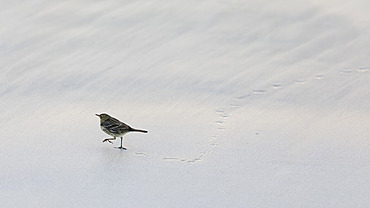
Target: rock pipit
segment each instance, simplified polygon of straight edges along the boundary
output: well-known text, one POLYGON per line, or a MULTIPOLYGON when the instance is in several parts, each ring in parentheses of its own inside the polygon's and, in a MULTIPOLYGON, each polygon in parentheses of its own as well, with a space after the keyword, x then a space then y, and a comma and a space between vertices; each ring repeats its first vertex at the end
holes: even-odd
POLYGON ((118 137, 121 137, 121 144, 120 149, 127 149, 122 146, 123 138, 124 135, 129 132, 140 132, 145 133, 149 132, 145 130, 135 129, 124 123, 115 118, 103 113, 104 114, 94 114, 99 117, 100 117, 100 124, 102 131, 103 131, 109 135, 113 136, 113 138, 104 139, 103 142, 108 142, 112 143, 111 140, 115 140, 117 136, 118 137))

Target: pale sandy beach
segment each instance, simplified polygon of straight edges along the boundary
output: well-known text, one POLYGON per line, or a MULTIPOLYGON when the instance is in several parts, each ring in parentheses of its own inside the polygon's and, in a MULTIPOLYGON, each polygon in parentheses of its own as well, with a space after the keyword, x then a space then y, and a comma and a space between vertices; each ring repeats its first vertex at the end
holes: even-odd
POLYGON ((368 1, 256 1, 196 0, 128 1, 47 1, 1 1, 0 16, 0 127, 0 207, 259 207, 263 208, 290 207, 344 207, 370 207, 370 18, 368 1), (109 136, 100 130, 99 120, 94 114, 106 112, 134 127, 149 130, 148 134, 132 133, 125 135, 124 143, 127 151, 114 148, 120 145, 119 139, 112 144, 101 142, 109 136))

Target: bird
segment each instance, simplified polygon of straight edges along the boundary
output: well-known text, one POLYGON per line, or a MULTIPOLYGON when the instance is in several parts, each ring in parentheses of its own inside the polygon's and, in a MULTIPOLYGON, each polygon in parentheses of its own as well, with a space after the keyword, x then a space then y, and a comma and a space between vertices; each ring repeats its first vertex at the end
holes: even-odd
POLYGON ((137 129, 133 128, 117 119, 112 117, 105 113, 101 113, 103 114, 94 114, 100 118, 100 126, 102 130, 103 131, 109 135, 114 137, 112 138, 104 139, 103 142, 107 142, 112 143, 111 140, 115 140, 117 136, 121 138, 121 146, 117 148, 127 150, 126 148, 122 146, 123 141, 123 137, 126 133, 133 132, 137 132, 148 133, 148 131, 146 130, 137 129))

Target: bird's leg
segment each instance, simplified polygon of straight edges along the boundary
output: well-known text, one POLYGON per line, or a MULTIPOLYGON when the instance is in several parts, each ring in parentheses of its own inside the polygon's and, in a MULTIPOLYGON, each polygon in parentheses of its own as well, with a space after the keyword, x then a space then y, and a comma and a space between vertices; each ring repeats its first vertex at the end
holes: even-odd
POLYGON ((121 137, 121 146, 118 148, 126 150, 128 149, 124 148, 122 144, 123 144, 123 137, 121 137))
POLYGON ((115 140, 117 138, 115 137, 113 138, 108 138, 103 140, 103 142, 107 142, 107 141, 112 144, 113 143, 109 140, 115 140))

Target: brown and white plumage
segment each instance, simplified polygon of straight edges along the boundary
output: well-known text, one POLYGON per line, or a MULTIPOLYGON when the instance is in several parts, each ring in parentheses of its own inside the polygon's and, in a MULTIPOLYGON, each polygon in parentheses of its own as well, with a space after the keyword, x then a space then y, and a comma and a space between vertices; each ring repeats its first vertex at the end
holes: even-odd
POLYGON ((123 137, 126 133, 131 132, 138 132, 147 133, 148 131, 133 128, 117 119, 112 117, 107 114, 103 113, 104 114, 96 114, 100 119, 100 124, 102 131, 103 131, 109 135, 113 136, 113 138, 103 140, 103 142, 109 141, 107 142, 113 143, 109 140, 115 140, 117 136, 118 137, 121 137, 121 144, 120 148, 123 149, 127 149, 123 147, 122 148, 122 143, 123 137))

